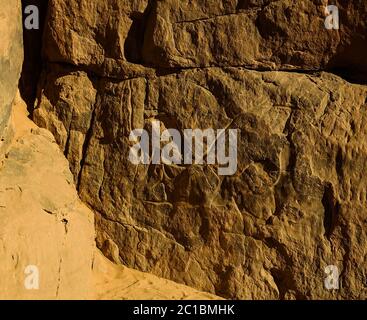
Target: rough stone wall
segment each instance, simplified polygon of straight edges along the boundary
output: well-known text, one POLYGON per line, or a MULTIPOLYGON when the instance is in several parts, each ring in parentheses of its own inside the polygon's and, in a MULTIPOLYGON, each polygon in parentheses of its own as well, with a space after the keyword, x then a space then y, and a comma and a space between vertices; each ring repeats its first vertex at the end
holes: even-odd
MULTIPOLYGON (((39 128, 27 118, 26 106, 17 93, 23 58, 22 31, 22 13, 20 0, 0 0, 0 28, 1 32, 0 47, 0 219, 0 299, 86 299, 92 297, 92 264, 95 247, 94 221, 93 214, 80 200, 75 189, 72 176, 67 161, 55 143, 53 136, 47 130, 39 128), (38 289, 25 287, 27 276, 39 280, 38 289)), ((27 282, 36 285, 33 281, 27 282)))
POLYGON ((11 1, 1 0, 0 3, 1 8, 0 13, 0 29, 3 30, 0 43, 0 159, 3 157, 5 149, 10 140, 11 134, 11 130, 9 123, 12 103, 16 93, 23 59, 21 7, 20 0, 11 1))
POLYGON ((261 298, 301 299, 322 298, 367 298, 366 217, 366 152, 367 86, 347 82, 329 71, 366 80, 366 25, 367 7, 364 1, 340 1, 341 30, 332 32, 324 28, 324 1, 181 1, 175 0, 153 1, 52 0, 49 7, 43 50, 47 63, 40 81, 38 99, 33 115, 35 122, 51 131, 70 162, 80 196, 96 213, 97 242, 100 248, 118 247, 120 263, 226 297, 242 299, 261 298), (216 166, 132 165, 128 159, 131 129, 148 127, 153 119, 159 119, 165 128, 216 128, 236 128, 240 130, 237 173, 233 176, 218 176, 216 166), (341 272, 341 290, 329 291, 324 288, 324 268, 328 265, 337 265, 341 272))

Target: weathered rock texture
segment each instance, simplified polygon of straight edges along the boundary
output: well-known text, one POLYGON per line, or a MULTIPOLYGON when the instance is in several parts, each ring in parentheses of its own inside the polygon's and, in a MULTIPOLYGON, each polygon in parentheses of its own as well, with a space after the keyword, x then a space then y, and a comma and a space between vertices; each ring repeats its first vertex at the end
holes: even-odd
POLYGON ((73 178, 66 160, 55 143, 52 135, 47 130, 37 128, 26 116, 26 105, 18 98, 13 111, 15 133, 15 137, 10 146, 0 170, 0 214, 2 222, 0 228, 0 255, 1 259, 0 268, 0 299, 84 299, 91 298, 93 293, 92 264, 95 247, 93 220, 93 214, 80 200, 75 189, 73 178), (36 266, 39 271, 39 290, 28 290, 25 286, 25 281, 27 277, 25 273, 27 266, 36 266))
POLYGON ((93 265, 94 273, 93 272, 94 288, 95 295, 92 297, 99 300, 217 300, 222 298, 208 293, 198 291, 190 287, 157 277, 151 274, 140 272, 136 270, 132 270, 124 266, 114 264, 110 261, 99 251, 97 251, 93 265))
POLYGON ((39 85, 40 90, 33 116, 37 124, 50 130, 68 159, 81 197, 96 213, 97 244, 110 258, 123 264, 226 297, 244 299, 367 298, 366 223, 366 152, 367 86, 349 83, 335 75, 321 71, 343 70, 343 74, 358 72, 365 82, 366 61, 367 7, 364 1, 340 1, 341 30, 328 31, 324 27, 324 1, 151 1, 55 0, 50 2, 43 52, 48 62, 39 85), (152 119, 159 119, 166 128, 215 128, 238 128, 241 132, 238 148, 238 170, 234 176, 219 177, 215 166, 132 165, 128 159, 130 130, 148 126, 152 119), (340 290, 329 291, 324 288, 324 268, 328 265, 337 265, 341 271, 340 290))
POLYGON ((93 286, 92 273, 92 263, 95 244, 93 222, 93 214, 79 199, 67 161, 54 141, 54 137, 46 129, 40 129, 27 118, 26 107, 18 95, 15 100, 23 59, 22 26, 20 1, 6 1, 0 0, 0 25, 2 37, 0 43, 0 205, 1 224, 0 229, 0 299, 64 299, 90 298, 93 286), (39 273, 39 290, 27 290, 25 283, 27 266, 37 266, 39 273))
POLYGON ((0 44, 0 160, 3 156, 11 137, 11 130, 9 123, 12 102, 16 92, 23 59, 22 34, 22 19, 20 0, 11 1, 1 0, 0 3, 1 8, 0 13, 0 29, 2 30, 2 34, 0 44))
POLYGON ((179 0, 89 1, 85 0, 71 1, 51 0, 45 40, 45 53, 49 61, 69 63, 80 66, 84 66, 100 75, 119 78, 150 74, 148 69, 144 71, 141 65, 164 68, 187 68, 217 66, 241 66, 251 68, 278 70, 297 70, 348 69, 349 74, 352 71, 367 71, 365 53, 367 49, 366 28, 367 7, 364 1, 339 1, 341 27, 339 31, 327 31, 324 26, 326 0, 309 0, 298 2, 287 0, 276 1, 228 0, 179 0))
MULTIPOLYGON (((0 43, 0 132, 1 136, 0 155, 0 215, 1 219, 0 234, 0 299, 136 299, 216 299, 217 297, 170 281, 106 262, 95 249, 94 217, 92 213, 80 200, 75 189, 74 180, 67 161, 60 151, 51 133, 45 129, 41 129, 28 119, 27 106, 16 92, 23 55, 20 2, 1 2, 0 25, 2 32, 2 39, 0 43), (27 278, 35 285, 38 277, 38 290, 26 288, 27 278)), ((34 87, 37 83, 37 68, 41 65, 31 66, 38 56, 37 52, 29 55, 30 48, 42 40, 35 37, 38 31, 32 31, 30 40, 29 33, 25 33, 26 46, 25 51, 27 60, 23 67, 22 79, 19 85, 25 98, 31 103, 34 87)), ((112 258, 118 259, 118 249, 111 243, 105 242, 104 252, 112 258)), ((23 5, 33 3, 24 0, 23 5)), ((83 126, 89 126, 86 121, 83 126)))
POLYGON ((325 1, 315 0, 308 0, 300 2, 288 0, 274 1, 269 0, 259 1, 244 0, 194 1, 169 0, 155 2, 149 22, 149 30, 144 40, 143 55, 145 61, 160 66, 170 67, 237 66, 244 66, 253 68, 288 69, 301 69, 318 70, 322 68, 345 67, 362 67, 366 70, 367 65, 363 51, 367 50, 366 35, 366 23, 367 7, 363 1, 340 1, 339 7, 341 14, 342 27, 340 32, 328 32, 324 27, 325 1))

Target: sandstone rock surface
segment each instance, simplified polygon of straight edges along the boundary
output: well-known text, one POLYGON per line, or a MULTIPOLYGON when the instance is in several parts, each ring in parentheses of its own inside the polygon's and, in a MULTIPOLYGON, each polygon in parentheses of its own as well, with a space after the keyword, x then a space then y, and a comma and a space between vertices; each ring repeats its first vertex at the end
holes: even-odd
POLYGON ((0 214, 2 222, 0 229, 0 255, 1 259, 0 268, 0 299, 90 299, 93 293, 92 270, 92 264, 95 247, 93 219, 93 213, 80 201, 74 186, 73 179, 66 160, 55 143, 53 137, 47 130, 38 128, 26 117, 26 106, 18 97, 14 106, 13 116, 15 131, 15 137, 8 150, 5 159, 0 168, 0 214), (39 273, 39 290, 28 290, 25 286, 25 280, 29 274, 25 274, 27 266, 37 266, 39 273))
POLYGON ((362 178, 365 164, 364 127, 367 87, 350 84, 331 74, 314 76, 286 73, 211 68, 203 70, 193 70, 149 80, 141 78, 114 83, 103 79, 93 86, 85 74, 79 72, 56 76, 57 88, 48 80, 38 109, 34 113, 35 121, 48 127, 59 140, 72 164, 81 163, 81 167, 73 167, 81 198, 96 210, 97 242, 101 248, 106 240, 112 240, 120 249, 121 261, 131 267, 156 274, 207 291, 235 298, 329 297, 322 286, 323 266, 335 263, 347 274, 341 295, 363 297, 365 293, 358 283, 362 284, 366 264, 365 245, 366 236, 363 204, 365 185, 362 178), (148 126, 153 114, 168 128, 237 128, 241 130, 237 175, 229 177, 218 177, 216 167, 152 165, 136 167, 128 161, 129 143, 128 136, 131 129, 148 126), (82 131, 74 132, 61 113, 72 115, 72 126, 92 118, 87 141, 82 131), (91 98, 94 87, 98 88, 95 101, 87 111, 76 102, 91 98), (310 247, 317 251, 310 255, 310 247))
POLYGON ((52 135, 47 130, 39 128, 27 118, 26 105, 16 93, 23 59, 21 8, 20 1, 1 1, 0 22, 2 37, 0 44, 0 210, 1 221, 0 232, 0 299, 65 299, 90 298, 92 290, 92 263, 95 243, 92 212, 80 201, 73 183, 73 178, 66 160, 55 143, 52 135), (26 286, 27 278, 32 277, 34 286, 32 290, 26 286))
POLYGON ((12 120, 15 131, 15 136, 6 155, 6 159, 0 168, 0 215, 2 222, 0 229, 0 299, 32 300, 49 299, 89 299, 108 300, 145 299, 221 299, 219 297, 154 276, 114 264, 106 259, 95 247, 93 213, 79 200, 74 185, 72 175, 64 158, 50 133, 44 129, 40 129, 27 119, 25 103, 17 96, 13 105, 12 120), (28 266, 37 267, 39 272, 39 290, 28 290, 25 286, 26 278, 30 276, 30 271, 25 272, 28 266))
POLYGON ((324 27, 326 1, 310 0, 299 2, 289 0, 273 1, 230 0, 210 1, 166 0, 154 2, 147 33, 144 39, 143 53, 144 61, 158 66, 171 67, 237 66, 244 66, 252 68, 316 70, 334 68, 366 68, 367 64, 363 52, 367 50, 366 29, 367 4, 362 1, 342 1, 338 4, 341 24, 340 30, 336 32, 328 30, 324 27))
POLYGON ((80 196, 96 213, 97 244, 109 258, 119 263, 225 297, 240 299, 278 299, 367 298, 366 213, 367 192, 365 179, 367 86, 350 83, 327 71, 343 70, 342 75, 358 72, 366 82, 366 3, 361 1, 340 1, 341 29, 332 31, 324 29, 324 1, 178 1, 173 0, 155 1, 69 1, 53 0, 50 5, 45 35, 44 52, 47 62, 39 85, 40 89, 33 119, 37 124, 50 130, 69 161, 80 196), (233 177, 218 176, 216 166, 132 165, 128 159, 130 130, 148 127, 153 119, 162 121, 164 127, 178 129, 235 128, 241 131, 238 147, 238 171, 233 177), (324 267, 335 264, 340 270, 340 291, 327 291, 324 286, 324 267))
MULTIPOLYGON (((51 133, 38 127, 28 119, 27 107, 16 90, 18 83, 23 54, 21 26, 21 10, 19 1, 11 2, 1 1, 0 26, 3 31, 0 46, 0 132, 1 136, 0 155, 0 216, 2 222, 0 228, 0 299, 142 299, 218 299, 218 297, 147 274, 114 265, 101 255, 95 248, 94 215, 79 199, 67 161, 60 151, 51 133)), ((33 55, 23 69, 23 79, 20 86, 26 97, 31 97, 32 93, 26 85, 28 80, 38 78, 29 73, 32 68, 33 55)), ((88 112, 88 102, 94 99, 93 95, 88 99, 79 103, 85 108, 74 111, 77 116, 88 112)), ((74 128, 88 131, 90 119, 87 117, 74 128)), ((79 82, 77 89, 84 84, 79 82)), ((69 144, 75 146, 76 140, 69 144)), ((75 158, 77 153, 71 153, 75 158)), ((28 44, 32 42, 27 38, 28 44)))
POLYGON ((114 264, 105 257, 98 251, 95 256, 93 265, 94 293, 94 298, 100 300, 221 300, 221 298, 207 293, 201 292, 189 287, 164 279, 162 279, 150 274, 141 272, 114 264))
POLYGON ((275 70, 315 70, 346 69, 349 73, 367 71, 365 55, 367 49, 366 28, 367 4, 363 1, 341 1, 339 5, 340 19, 340 30, 327 30, 324 25, 326 0, 309 0, 298 2, 289 0, 273 1, 229 0, 183 0, 85 1, 69 1, 55 0, 50 4, 50 16, 47 24, 45 53, 49 61, 70 63, 80 66, 85 66, 101 75, 120 78, 149 74, 152 70, 142 67, 147 66, 166 69, 217 66, 226 67, 231 66, 275 70))
POLYGON ((11 136, 11 130, 9 123, 12 102, 14 98, 16 91, 20 74, 23 58, 21 9, 20 0, 11 1, 1 0, 0 3, 0 30, 2 30, 2 34, 0 44, 0 159, 2 158, 11 136))

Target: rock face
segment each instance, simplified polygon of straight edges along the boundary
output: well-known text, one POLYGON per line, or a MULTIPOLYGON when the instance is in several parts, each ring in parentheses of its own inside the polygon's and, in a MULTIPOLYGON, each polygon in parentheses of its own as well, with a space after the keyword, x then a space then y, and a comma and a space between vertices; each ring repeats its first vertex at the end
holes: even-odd
POLYGON ((0 299, 85 299, 90 297, 92 286, 92 263, 95 243, 92 212, 79 200, 67 162, 55 143, 52 135, 46 129, 40 129, 27 118, 26 107, 18 95, 15 100, 23 59, 22 26, 20 1, 1 1, 0 24, 2 35, 0 46, 0 209, 1 222, 0 231, 0 299))
POLYGON ((37 128, 25 115, 26 106, 18 97, 15 104, 13 113, 15 132, 15 139, 10 146, 3 164, 0 169, 0 214, 2 221, 0 229, 0 274, 1 278, 0 287, 0 299, 84 299, 91 298, 93 293, 92 264, 95 247, 93 220, 93 214, 79 199, 73 183, 73 177, 68 167, 68 163, 55 143, 53 137, 47 130, 37 128), (28 277, 36 276, 37 272, 39 283, 37 291, 25 286, 28 277), (27 271, 28 266, 37 267, 37 271, 27 271))
POLYGON ((33 117, 37 124, 50 130, 68 159, 81 197, 96 213, 97 245, 112 259, 128 266, 226 297, 241 299, 278 299, 367 298, 366 211, 367 191, 364 177, 366 152, 367 86, 349 83, 335 75, 323 71, 346 70, 351 74, 357 70, 365 81, 366 23, 367 5, 360 1, 340 1, 341 27, 340 31, 324 29, 324 1, 181 1, 175 0, 153 1, 69 1, 53 0, 50 4, 45 34, 44 54, 48 62, 39 85, 40 89, 33 117), (129 134, 134 129, 149 128, 153 119, 161 121, 163 128, 190 129, 239 129, 238 168, 234 176, 218 176, 216 165, 133 165, 128 159, 130 147, 129 134), (324 267, 336 265, 340 272, 340 290, 329 291, 324 288, 324 267))
POLYGON ((144 40, 143 55, 144 61, 163 67, 245 66, 252 68, 287 69, 298 69, 315 70, 339 67, 362 67, 366 70, 367 65, 363 53, 367 47, 366 36, 366 24, 367 6, 361 1, 341 1, 340 7, 342 26, 340 32, 329 32, 324 27, 326 1, 314 0, 306 0, 301 3, 289 0, 273 1, 230 0, 208 1, 167 0, 155 2, 149 22, 150 28, 144 40))
POLYGON ((46 30, 46 39, 45 54, 50 62, 65 62, 84 67, 101 75, 119 78, 150 74, 141 66, 148 66, 158 68, 189 68, 214 66, 229 67, 239 66, 251 68, 275 70, 304 70, 347 69, 349 73, 353 71, 367 71, 365 53, 367 49, 366 26, 367 7, 364 1, 340 1, 339 7, 340 17, 340 30, 334 31, 324 28, 326 0, 307 0, 300 3, 289 0, 274 1, 266 0, 259 1, 245 0, 163 0, 105 1, 99 0, 89 1, 85 0, 67 1, 55 0, 50 4, 48 24, 46 30))
POLYGON ((12 102, 14 98, 16 91, 22 63, 23 59, 21 10, 20 0, 16 0, 11 2, 5 0, 1 0, 0 3, 1 8, 0 13, 0 29, 3 30, 2 34, 2 38, 0 42, 0 159, 2 159, 5 150, 10 140, 11 134, 11 129, 9 126, 9 122, 12 102))
POLYGON ((129 269, 123 266, 114 264, 105 257, 101 252, 97 251, 93 265, 94 273, 94 280, 95 294, 94 298, 98 300, 223 300, 219 297, 208 293, 200 292, 192 288, 164 279, 159 278, 153 275, 129 269))

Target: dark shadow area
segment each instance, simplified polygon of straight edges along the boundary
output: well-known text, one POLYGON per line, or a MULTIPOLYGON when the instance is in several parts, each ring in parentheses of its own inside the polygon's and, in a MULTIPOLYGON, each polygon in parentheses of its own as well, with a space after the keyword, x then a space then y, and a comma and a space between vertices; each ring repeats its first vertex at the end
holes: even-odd
POLYGON ((367 70, 365 71, 357 67, 340 67, 336 68, 332 68, 326 71, 334 74, 351 83, 356 84, 367 85, 367 70))
POLYGON ((132 19, 132 24, 127 36, 124 47, 124 51, 125 57, 128 62, 139 64, 143 64, 142 53, 144 42, 145 33, 147 28, 149 16, 153 8, 153 2, 150 0, 144 12, 144 13, 133 12, 130 16, 131 21, 132 19))
POLYGON ((337 52, 329 62, 326 67, 327 71, 335 74, 348 81, 349 82, 357 84, 367 84, 367 35, 365 22, 367 18, 367 11, 363 1, 338 0, 340 20, 340 30, 338 31, 340 38, 340 42, 338 46, 337 52))
POLYGON ((326 238, 330 239, 330 238, 335 228, 340 211, 340 205, 338 201, 337 201, 335 197, 333 188, 331 184, 327 184, 325 187, 324 194, 322 199, 322 203, 324 208, 324 223, 323 221, 324 229, 325 233, 324 234, 326 238))
POLYGON ((24 59, 19 86, 20 93, 23 99, 26 103, 29 111, 33 110, 34 103, 36 98, 38 81, 42 70, 43 63, 42 56, 43 34, 49 0, 22 0, 23 24, 24 59), (29 5, 34 5, 38 7, 39 11, 39 17, 40 21, 38 30, 27 30, 24 26, 24 20, 28 15, 24 14, 24 9, 29 5))

